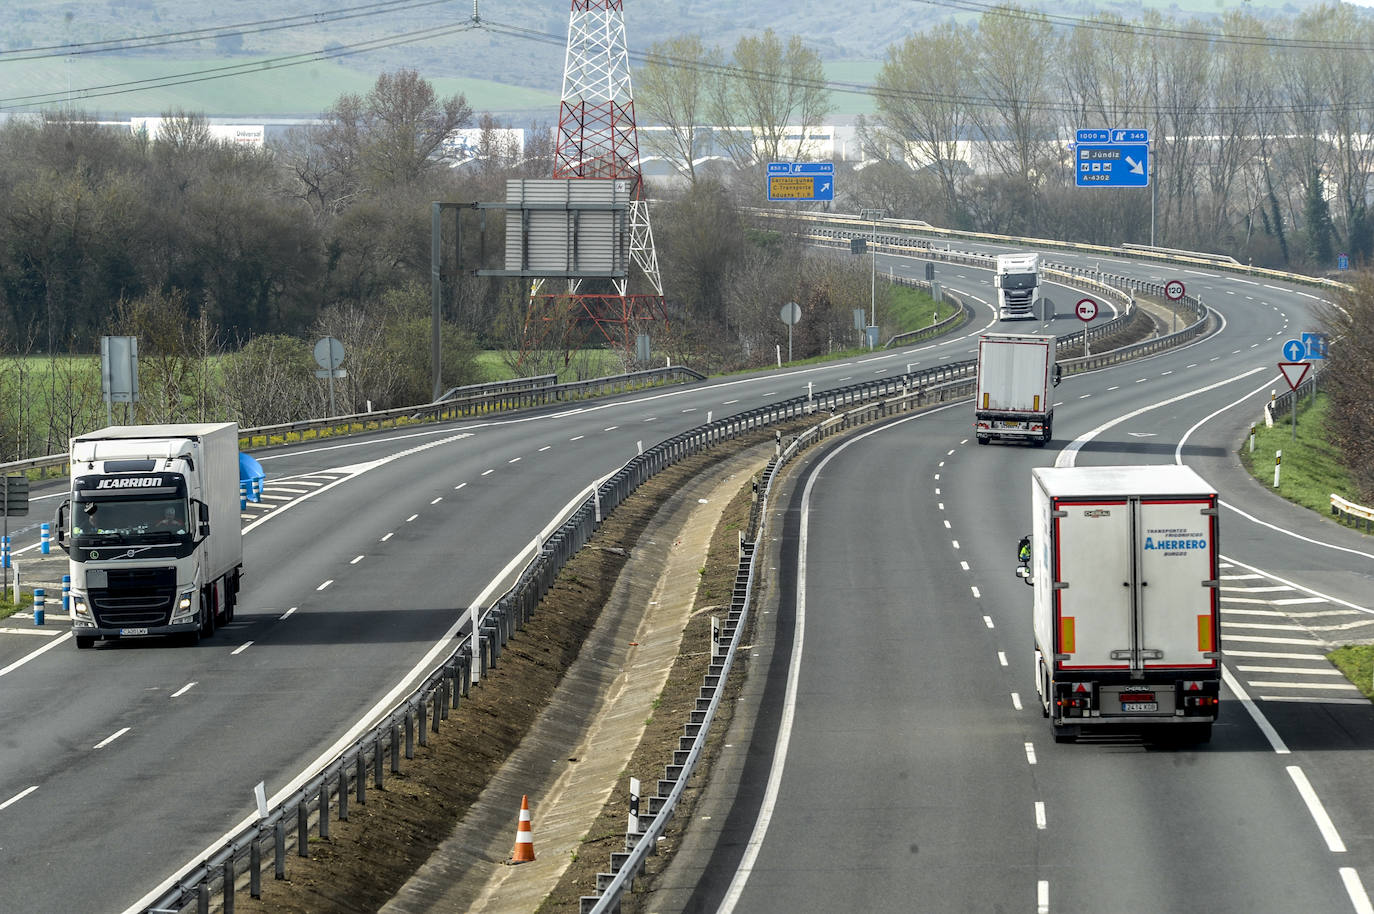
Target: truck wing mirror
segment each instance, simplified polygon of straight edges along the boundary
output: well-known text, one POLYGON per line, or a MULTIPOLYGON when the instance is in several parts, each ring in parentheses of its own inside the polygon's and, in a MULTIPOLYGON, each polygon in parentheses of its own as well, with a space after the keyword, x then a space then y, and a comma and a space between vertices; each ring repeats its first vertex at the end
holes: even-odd
POLYGON ((1062 375, 1062 366, 1057 363, 1053 366, 1052 373, 1052 385, 1057 387, 1060 383, 1062 375))
POLYGON ((67 520, 70 509, 70 500, 64 500, 58 507, 54 519, 54 523, 57 545, 66 552, 68 548, 66 541, 67 520))
POLYGON ((199 501, 195 501, 198 522, 199 522, 198 539, 204 539, 208 537, 210 533, 210 512, 207 504, 199 501))
POLYGON ((1015 571, 1016 575, 1024 580, 1025 584, 1032 585, 1034 584, 1031 574, 1031 570, 1028 566, 1023 564, 1024 565, 1018 565, 1015 571))

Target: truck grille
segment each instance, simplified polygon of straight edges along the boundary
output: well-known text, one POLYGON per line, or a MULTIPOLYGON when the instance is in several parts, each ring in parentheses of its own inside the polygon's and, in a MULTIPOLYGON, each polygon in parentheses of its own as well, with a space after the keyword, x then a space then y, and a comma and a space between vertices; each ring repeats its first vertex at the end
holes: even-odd
POLYGON ((87 595, 98 627, 150 627, 168 624, 177 596, 175 569, 171 568, 146 568, 142 569, 113 570, 108 571, 108 587, 91 590, 87 595))

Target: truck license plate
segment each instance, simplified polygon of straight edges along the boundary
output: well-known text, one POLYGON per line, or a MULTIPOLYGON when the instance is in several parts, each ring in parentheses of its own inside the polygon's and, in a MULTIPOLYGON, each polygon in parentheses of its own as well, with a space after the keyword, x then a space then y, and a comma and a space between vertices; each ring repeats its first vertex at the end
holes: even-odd
POLYGON ((124 628, 120 629, 120 634, 127 636, 147 635, 149 630, 145 627, 141 628, 124 628))
POLYGON ((1122 703, 1122 710, 1126 712, 1149 712, 1158 710, 1158 703, 1154 701, 1129 701, 1122 703))

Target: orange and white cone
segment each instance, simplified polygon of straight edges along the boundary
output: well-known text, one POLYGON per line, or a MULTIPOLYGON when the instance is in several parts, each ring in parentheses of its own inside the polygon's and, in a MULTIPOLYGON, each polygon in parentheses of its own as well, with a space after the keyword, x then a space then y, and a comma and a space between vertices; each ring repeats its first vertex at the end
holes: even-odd
POLYGON ((535 855, 533 845, 531 816, 527 795, 522 797, 516 841, 513 849, 511 863, 515 864, 535 861, 535 855))

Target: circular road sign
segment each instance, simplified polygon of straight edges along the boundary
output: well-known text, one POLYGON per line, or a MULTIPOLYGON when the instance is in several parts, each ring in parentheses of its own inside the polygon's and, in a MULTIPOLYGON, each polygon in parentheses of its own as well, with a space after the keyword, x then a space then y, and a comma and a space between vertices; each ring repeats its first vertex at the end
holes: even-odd
POLYGON ((789 302, 780 308, 780 319, 786 324, 790 326, 798 323, 801 316, 801 308, 796 302, 789 302))
POLYGON ((1098 306, 1094 299, 1088 298, 1084 298, 1079 301, 1076 306, 1076 316, 1081 320, 1087 322, 1091 321, 1097 316, 1098 310, 1098 306))
POLYGON ((337 369, 343 360, 344 356, 344 347, 340 341, 332 337, 324 337, 317 341, 313 351, 316 362, 323 369, 330 370, 337 369))
POLYGON ((1165 284, 1165 294, 1167 298, 1173 301, 1179 301, 1185 296, 1185 286, 1183 282, 1178 280, 1172 280, 1165 284))

